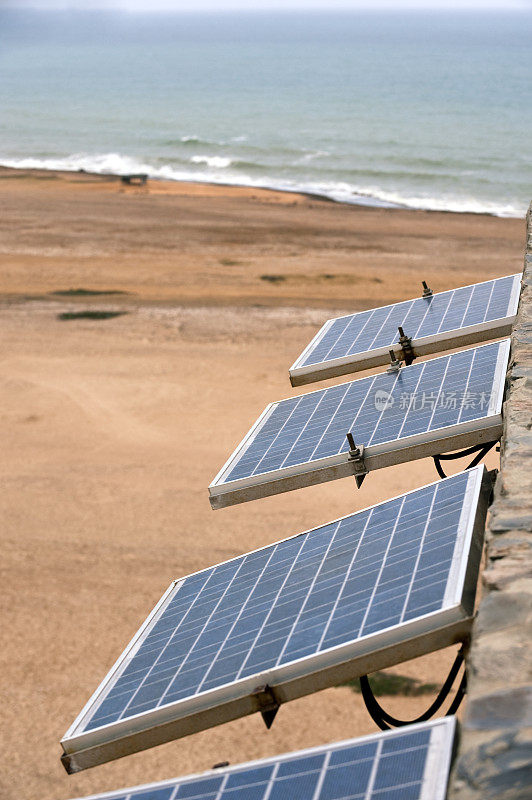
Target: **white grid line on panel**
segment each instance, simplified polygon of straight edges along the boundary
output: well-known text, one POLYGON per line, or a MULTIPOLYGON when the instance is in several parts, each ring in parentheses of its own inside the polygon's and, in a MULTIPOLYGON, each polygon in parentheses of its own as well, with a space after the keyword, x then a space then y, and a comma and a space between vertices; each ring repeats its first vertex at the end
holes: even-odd
MULTIPOLYGON (((246 560, 244 557, 219 599, 215 607, 210 614, 196 638, 194 644, 197 642, 206 628, 214 613, 220 604, 233 583, 246 560)), ((194 645, 192 645, 185 657, 176 671, 171 681, 163 693, 157 705, 162 704, 166 695, 177 677, 179 675, 192 653, 194 645)), ((158 658, 137 689, 124 710, 123 715, 126 711, 131 706, 135 697, 146 682, 147 678, 153 669, 155 664, 159 662, 158 658)), ((171 642, 176 631, 175 630, 169 638, 164 650, 171 642)), ((192 603, 189 610, 192 608, 195 603, 192 603)), ((214 569, 211 575, 215 573, 214 569)))
POLYGON ((373 507, 369 513, 359 540, 355 550, 341 586, 339 590, 334 604, 316 649, 318 653, 321 649, 324 641, 341 598, 350 574, 354 565, 363 540, 373 514, 373 507))
POLYGON ((311 422, 318 409, 322 403, 327 397, 327 392, 324 392, 315 406, 312 412, 305 423, 302 427, 300 433, 294 441, 289 451, 283 460, 281 467, 285 463, 300 440, 308 426, 311 422))
MULTIPOLYGON (((185 620, 194 605, 199 598, 203 590, 209 582, 214 573, 214 569, 209 575, 195 598, 181 619, 178 625, 160 652, 155 661, 139 684, 134 696, 138 693, 155 667, 160 661, 171 642, 173 635, 185 620)), ((125 707, 120 717, 121 718, 126 712, 130 705, 130 701, 134 698, 132 697, 125 707)), ((117 680, 119 679, 120 675, 118 675, 117 680)))
MULTIPOLYGON (((473 357, 471 360, 470 368, 468 374, 465 386, 463 393, 464 399, 467 395, 470 381, 476 359, 477 354, 478 350, 473 351, 473 357)), ((461 420, 463 414, 466 407, 463 401, 457 421, 457 424, 459 424, 461 420)))
POLYGON ((321 769, 319 778, 312 797, 311 800, 319 800, 319 798, 327 772, 332 753, 332 749, 330 749, 326 752, 323 764, 321 769))
POLYGON ((279 665, 293 633, 310 598, 310 596, 318 578, 341 525, 341 519, 336 525, 334 532, 324 554, 323 555, 319 566, 308 590, 304 601, 302 604, 289 632, 286 637, 285 643, 279 656, 276 662, 276 666, 279 665))
POLYGON ((296 565, 297 561, 302 550, 308 539, 306 535, 303 540, 296 556, 290 568, 287 572, 282 584, 277 593, 275 599, 272 603, 271 608, 264 620, 251 645, 239 671, 236 676, 235 680, 239 679, 260 636, 277 602, 284 587, 296 565))
POLYGON ((255 590, 268 567, 269 566, 274 555, 278 549, 278 544, 272 548, 271 553, 255 582, 232 625, 223 642, 220 646, 217 653, 208 669, 197 688, 196 693, 200 692, 202 687, 211 671, 219 656, 222 652, 228 640, 241 617, 244 611, 247 607, 255 590))
POLYGON ((386 549, 384 553, 378 575, 374 586, 363 618, 359 630, 359 636, 363 635, 363 631, 373 603, 386 562, 389 551, 397 529, 406 497, 403 497, 391 534, 390 534, 386 549))
POLYGON ((221 800, 224 791, 230 776, 230 773, 226 773, 223 779, 219 789, 214 800, 221 800))
MULTIPOLYGON (((276 435, 268 447, 263 454, 258 463, 256 467, 251 474, 256 474, 263 460, 265 459, 293 415, 298 408, 300 404, 302 397, 306 397, 303 395, 299 397, 297 402, 286 419, 280 427, 276 435)), ((241 459, 244 457, 246 450, 242 454, 241 459)), ((251 441, 249 447, 252 443, 251 441)))
MULTIPOLYGON (((345 398, 349 391, 351 384, 348 383, 344 392, 338 404, 338 406, 334 414, 325 428, 310 456, 308 460, 312 460, 314 454, 321 444, 329 429, 333 422, 334 418, 338 412, 345 398)), ((368 390, 369 393, 369 387, 368 390)))
MULTIPOLYGON (((381 738, 378 743, 374 758, 373 764, 366 792, 363 800, 371 800, 372 796, 378 769, 380 764, 383 745, 383 741, 381 738)), ((430 739, 429 742, 430 745, 430 739)))
POLYGON ((268 784, 267 788, 262 800, 267 800, 270 796, 274 786, 275 780, 279 771, 280 765, 281 762, 278 761, 275 765, 270 778, 268 784))
POLYGON ((438 491, 439 485, 436 485, 432 498, 429 510, 427 514, 427 519, 419 546, 419 550, 413 570, 400 618, 400 623, 404 622, 404 619, 417 573, 418 568, 421 557, 426 536, 432 518, 432 514, 438 491))

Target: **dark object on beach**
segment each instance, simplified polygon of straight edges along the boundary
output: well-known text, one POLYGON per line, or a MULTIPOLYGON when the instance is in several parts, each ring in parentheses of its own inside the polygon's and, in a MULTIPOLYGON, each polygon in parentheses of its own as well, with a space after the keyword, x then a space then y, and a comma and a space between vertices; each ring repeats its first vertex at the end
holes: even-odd
POLYGON ((224 266, 237 266, 241 264, 243 262, 229 258, 221 258, 220 260, 219 258, 219 263, 224 266))
POLYGON ((49 293, 52 295, 57 296, 89 296, 112 295, 127 295, 131 293, 119 290, 94 290, 79 288, 75 289, 57 290, 49 293))
POLYGON ((265 274, 260 276, 261 280, 270 282, 274 283, 279 282, 286 280, 285 276, 277 274, 265 274))
POLYGON ((86 311, 74 312, 64 312, 57 315, 58 320, 67 321, 80 319, 103 320, 110 319, 130 313, 126 311, 112 311, 94 310, 96 311, 84 310, 86 311))
POLYGON ((121 182, 126 185, 132 185, 143 186, 147 184, 148 176, 147 174, 132 174, 121 176, 121 182))

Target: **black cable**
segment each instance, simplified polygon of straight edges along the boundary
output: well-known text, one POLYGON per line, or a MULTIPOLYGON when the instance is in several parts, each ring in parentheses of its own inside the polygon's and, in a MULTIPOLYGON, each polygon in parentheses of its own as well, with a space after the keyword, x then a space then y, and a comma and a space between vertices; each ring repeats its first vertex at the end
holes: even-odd
POLYGON ((461 650, 457 655, 448 676, 436 698, 429 708, 418 718, 410 721, 400 720, 387 713, 380 705, 374 696, 367 675, 360 678, 363 697, 369 699, 372 707, 377 710, 379 715, 384 722, 387 722, 396 727, 414 722, 420 722, 428 720, 439 710, 449 693, 463 661, 463 656, 461 650), (371 699, 369 696, 371 692, 371 699))
MULTIPOLYGON (((367 675, 360 677, 361 693, 370 716, 381 730, 388 730, 391 726, 398 727, 428 720, 440 709, 449 694, 464 659, 462 647, 457 655, 446 680, 445 681, 436 698, 428 709, 417 718, 410 720, 402 720, 394 717, 384 710, 374 695, 367 675)), ((455 697, 448 710, 446 715, 454 714, 461 702, 466 691, 467 681, 465 671, 455 697)))
POLYGON ((495 442, 484 445, 486 446, 479 451, 477 455, 470 463, 465 469, 471 469, 476 466, 495 444, 495 442))
POLYGON ((434 463, 438 474, 441 479, 444 479, 448 477, 441 467, 440 458, 440 456, 433 456, 434 463))
POLYGON ((389 730, 391 726, 384 722, 381 713, 383 709, 377 701, 370 686, 368 676, 364 675, 359 678, 362 696, 367 710, 373 720, 381 730, 389 730))
POLYGON ((489 443, 483 444, 476 444, 462 450, 444 454, 440 455, 439 458, 444 461, 447 460, 453 460, 470 455, 477 452, 481 449, 489 445, 491 447, 497 442, 495 441, 489 443))
POLYGON ((454 699, 449 708, 445 716, 450 716, 455 714, 459 707, 467 690, 467 674, 465 670, 462 678, 454 699))
POLYGON ((484 444, 476 445, 454 453, 442 454, 433 456, 434 463, 439 476, 443 479, 447 477, 441 465, 441 461, 454 460, 476 453, 478 454, 475 457, 465 469, 470 469, 476 466, 489 451, 498 442, 494 441, 484 444))

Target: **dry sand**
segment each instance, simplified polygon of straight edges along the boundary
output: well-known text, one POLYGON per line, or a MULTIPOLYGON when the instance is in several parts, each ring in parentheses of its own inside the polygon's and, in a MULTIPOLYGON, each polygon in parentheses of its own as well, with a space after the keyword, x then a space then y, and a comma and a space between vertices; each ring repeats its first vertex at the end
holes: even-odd
MULTIPOLYGON (((292 394, 286 370, 329 313, 368 307, 418 294, 422 277, 438 290, 521 270, 523 222, 481 216, 364 209, 273 192, 182 184, 150 184, 148 191, 122 187, 119 181, 77 174, 0 172, 0 320, 2 344, 0 381, 2 558, 5 631, 2 650, 2 797, 8 800, 57 800, 202 770, 221 760, 237 762, 374 731, 360 698, 348 688, 335 688, 282 707, 269 733, 257 715, 68 777, 60 763, 59 739, 172 579, 436 479, 431 461, 376 472, 357 492, 350 478, 212 513, 206 491, 211 479, 266 403, 292 394), (85 309, 128 312, 109 320, 60 320, 58 314, 85 309), (128 293, 88 297, 52 294, 77 288, 128 293)), ((448 668, 453 652, 441 652, 393 669, 437 684, 448 668)), ((414 717, 431 698, 386 698, 386 704, 394 712, 414 717)))

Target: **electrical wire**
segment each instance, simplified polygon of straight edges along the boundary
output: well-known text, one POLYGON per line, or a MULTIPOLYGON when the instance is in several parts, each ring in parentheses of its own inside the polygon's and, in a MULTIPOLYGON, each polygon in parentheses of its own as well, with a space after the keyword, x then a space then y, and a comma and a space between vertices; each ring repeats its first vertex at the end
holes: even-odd
MULTIPOLYGON (((442 706, 449 694, 460 669, 464 661, 464 649, 462 645, 456 656, 450 671, 436 698, 427 710, 418 717, 411 720, 403 720, 394 717, 384 710, 374 695, 367 675, 360 677, 361 692, 367 709, 373 720, 381 730, 387 730, 393 727, 400 727, 411 724, 426 721, 432 717, 442 706)), ((454 714, 460 705, 466 692, 467 684, 466 672, 464 667, 464 673, 454 699, 446 712, 446 716, 454 714)))
POLYGON ((442 454, 433 456, 434 463, 439 476, 443 479, 447 477, 441 465, 441 461, 455 460, 475 453, 477 454, 465 469, 470 469, 476 466, 484 457, 497 443, 497 441, 493 441, 485 444, 476 445, 454 453, 442 454))

